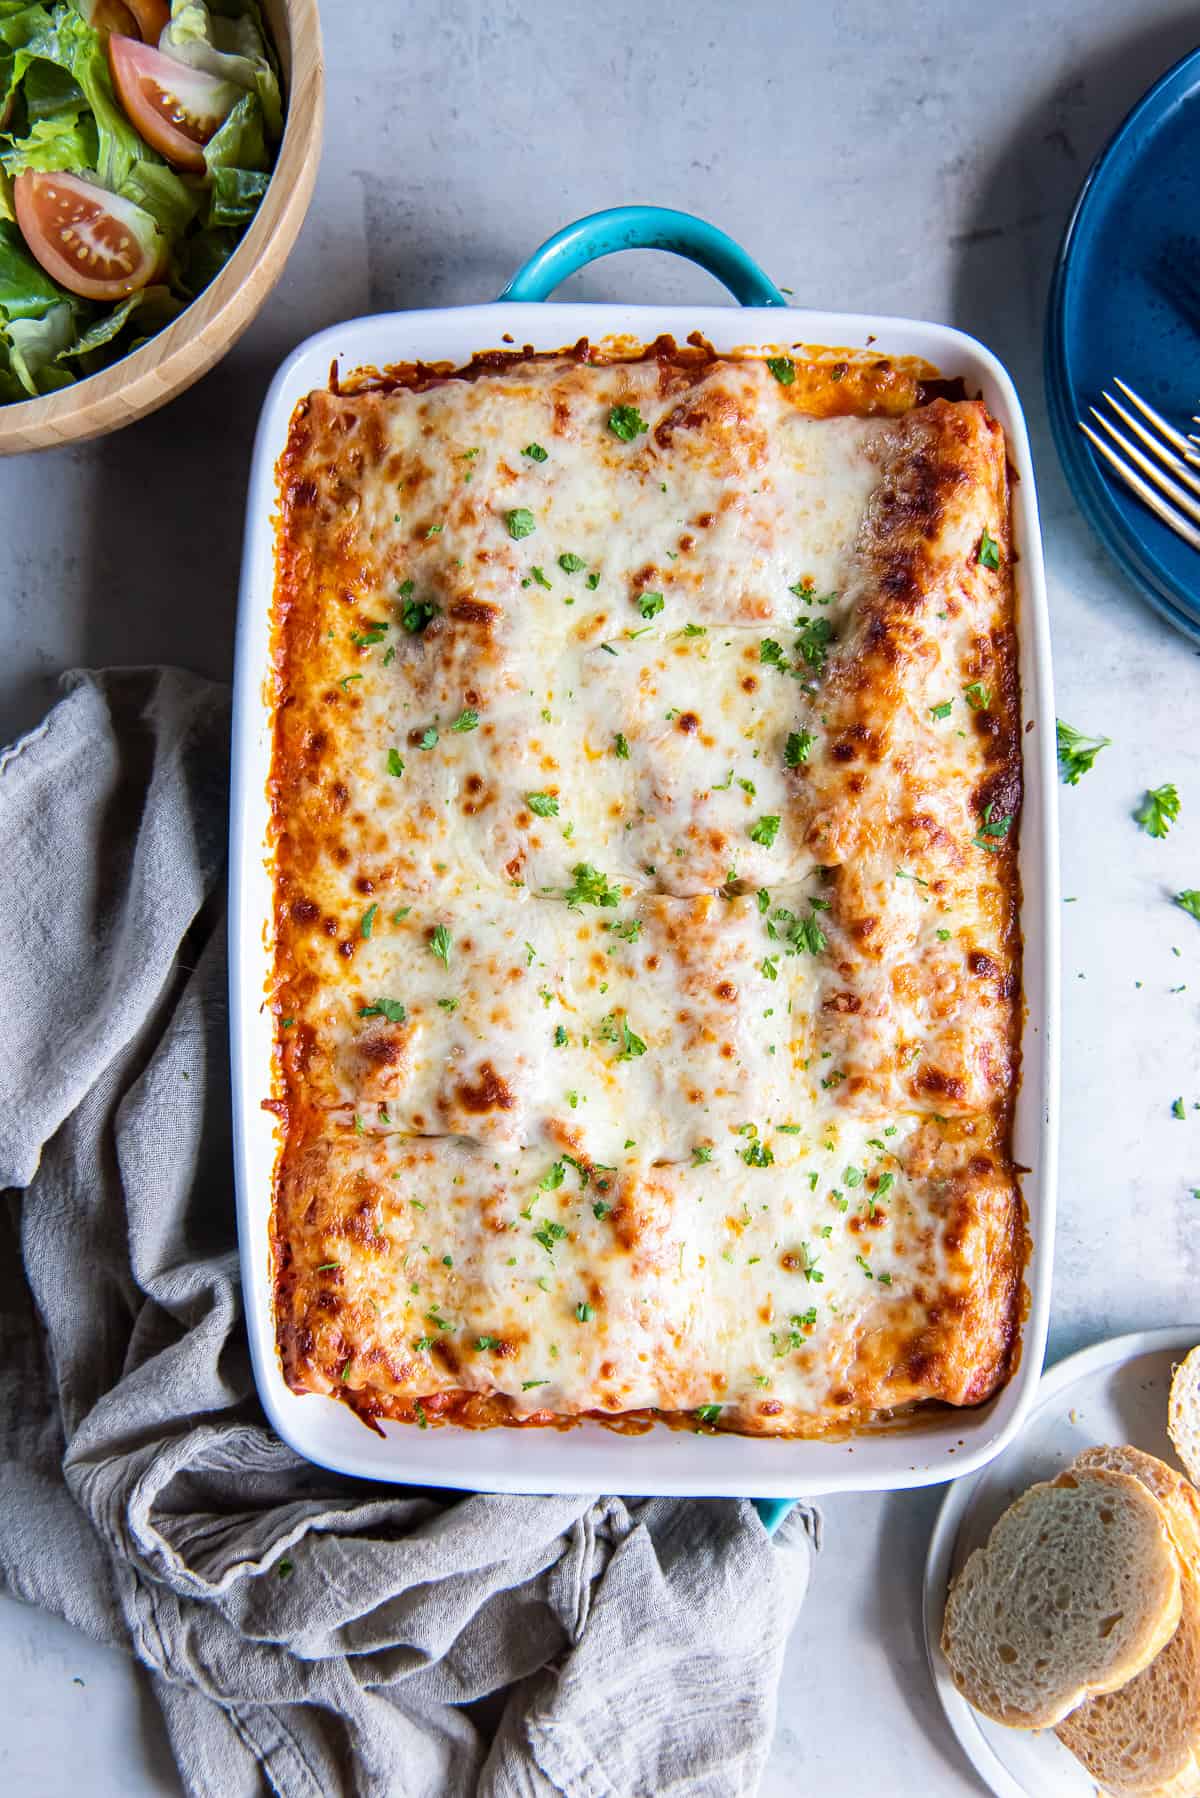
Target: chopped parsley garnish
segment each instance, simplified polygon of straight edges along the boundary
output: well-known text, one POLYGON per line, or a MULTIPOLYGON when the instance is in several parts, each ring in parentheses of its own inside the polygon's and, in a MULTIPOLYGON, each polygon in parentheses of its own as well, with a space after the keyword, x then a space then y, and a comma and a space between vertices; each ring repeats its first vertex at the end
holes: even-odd
POLYGON ((998 542, 993 539, 985 525, 982 533, 978 551, 978 562, 985 567, 994 571, 998 570, 1000 566, 1000 552, 998 542))
POLYGON ((404 775, 405 763, 403 758, 394 746, 388 750, 386 760, 386 770, 389 775, 398 778, 404 775))
POLYGON ((995 805, 989 804, 984 809, 980 830, 972 841, 972 845, 996 854, 1001 846, 1001 840, 1007 837, 1013 821, 1012 815, 998 820, 994 816, 995 805))
MULTIPOLYGON (((401 621, 404 628, 410 634, 421 634, 437 614, 440 609, 436 602, 407 599, 401 613, 401 621)), ((406 583, 410 588, 412 583, 406 583)))
POLYGON ((665 603, 663 593, 647 591, 642 593, 638 598, 636 604, 641 616, 645 619, 649 619, 659 614, 663 611, 665 603))
POLYGON ((647 1046, 645 1041, 632 1031, 626 1018, 621 1020, 622 1048, 618 1059, 623 1060, 635 1059, 645 1054, 647 1046))
POLYGON ((509 536, 514 540, 521 540, 536 532, 536 521, 532 512, 526 508, 515 508, 506 513, 505 520, 509 536))
POLYGON ((574 1309, 577 1320, 581 1323, 586 1323, 591 1321, 594 1315, 594 1311, 590 1304, 585 1301, 579 1301, 574 1309))
POLYGON ((316 1272, 331 1271, 340 1270, 341 1264, 335 1260, 327 1263, 320 1264, 313 1270, 316 1272))
POLYGON ((767 935, 774 941, 783 941, 789 954, 806 953, 819 955, 828 945, 828 941, 816 918, 815 912, 820 902, 812 900, 813 910, 807 918, 801 918, 787 907, 778 907, 767 923, 767 935))
POLYGON ((606 929, 628 943, 636 943, 640 938, 642 927, 641 919, 631 919, 623 922, 612 922, 605 925, 606 929))
POLYGON ((629 759, 630 753, 629 743, 624 733, 618 732, 614 738, 613 751, 618 759, 629 759))
POLYGON ((620 405, 611 409, 607 422, 608 428, 620 441, 628 443, 637 436, 647 432, 648 426, 636 407, 625 405, 620 405))
POLYGON ((354 673, 341 678, 339 684, 344 692, 351 683, 360 681, 365 677, 360 673, 354 673))
POLYGON ((424 751, 432 750, 437 744, 439 740, 439 734, 437 728, 431 725, 423 730, 418 741, 418 747, 424 751))
POLYGON ((1173 902, 1195 919, 1200 922, 1200 890, 1194 889, 1185 889, 1176 894, 1173 902))
POLYGON ((1147 790, 1141 803, 1132 815, 1134 819, 1149 836, 1158 839, 1165 838, 1173 822, 1178 818, 1182 806, 1175 786, 1168 783, 1156 789, 1147 790))
POLYGON ((524 456, 538 463, 544 463, 548 458, 548 453, 542 445, 532 442, 521 451, 524 456))
POLYGON ((816 739, 814 735, 806 730, 798 732, 790 732, 787 737, 784 752, 784 764, 788 767, 797 767, 807 762, 812 747, 816 739))
POLYGON ((855 1260, 868 1279, 873 1279, 875 1277, 868 1263, 861 1253, 855 1255, 855 1260))
POLYGON ((951 715, 953 700, 947 700, 934 705, 929 708, 930 716, 936 720, 944 720, 951 715))
POLYGON ((790 357, 784 356, 766 358, 766 366, 777 382, 784 386, 794 384, 796 372, 794 362, 790 357))
POLYGON ((938 940, 945 942, 950 940, 952 933, 947 929, 939 928, 936 933, 938 940))
POLYGON ((704 1405, 697 1408, 694 1413, 698 1422, 709 1427, 715 1426, 719 1420, 722 1408, 720 1404, 713 1403, 704 1405))
POLYGON ((982 711, 986 710, 991 706, 992 695, 990 689, 982 683, 976 682, 971 684, 964 689, 964 696, 972 710, 982 711))
POLYGON ((894 1185, 895 1175, 891 1172, 885 1172, 879 1176, 874 1196, 876 1202, 884 1198, 894 1185))
POLYGON ((819 673, 823 669, 832 632, 832 627, 828 618, 804 616, 797 620, 798 637, 795 645, 797 652, 808 665, 819 673))
POLYGON ((380 1016, 393 1023, 403 1023, 406 1019, 406 1009, 403 1003, 389 998, 378 998, 370 1004, 359 1008, 358 1016, 364 1017, 380 1016))
POLYGON ((543 569, 537 565, 532 565, 530 572, 531 576, 537 585, 545 590, 552 590, 552 585, 546 576, 543 569))
POLYGON ((745 1164, 750 1167, 764 1168, 774 1165, 774 1155, 769 1146, 756 1136, 739 1152, 745 1164))
POLYGON ((594 591, 598 588, 600 577, 599 572, 591 572, 587 577, 585 585, 589 591, 594 591))
POLYGON ((759 655, 760 663, 778 668, 786 672, 788 668, 786 656, 779 642, 772 639, 765 639, 760 642, 759 655))
POLYGON ((534 1238, 552 1258, 556 1244, 562 1240, 567 1234, 566 1227, 555 1221, 548 1221, 534 1232, 534 1238))
POLYGON ((373 622, 367 631, 351 633, 350 642, 357 647, 365 647, 374 645, 384 640, 386 633, 390 627, 387 622, 373 622))
POLYGON ((365 940, 370 940, 379 909, 377 901, 367 908, 362 917, 360 924, 361 937, 365 940))
POLYGON ((564 895, 565 903, 577 910, 583 903, 606 908, 615 908, 621 899, 619 889, 610 885, 606 876, 590 864, 580 863, 573 867, 573 885, 564 895))
POLYGON ((711 1146, 705 1145, 696 1145, 693 1150, 694 1165, 699 1165, 713 1161, 713 1152, 711 1146))
POLYGON ((544 792, 529 792, 525 796, 525 801, 531 811, 542 817, 557 816, 559 812, 559 803, 556 797, 544 792))
POLYGON ((478 1352, 484 1352, 496 1349, 499 1345, 499 1338, 491 1335, 481 1335, 476 1340, 475 1347, 478 1352))
POLYGON ((553 1163, 547 1172, 538 1183, 537 1190, 543 1192, 556 1190, 562 1186, 565 1177, 566 1165, 564 1158, 553 1163))
POLYGON ((472 731, 478 727, 480 720, 480 714, 474 708, 464 708, 450 726, 451 731, 458 733, 464 733, 472 731))
POLYGON ((566 552, 557 557, 558 565, 563 572, 569 574, 582 572, 586 565, 584 559, 571 552, 566 552))
POLYGON ((448 1013, 454 1012, 458 1008, 459 1000, 455 997, 442 997, 437 1000, 437 1005, 442 1009, 448 1013))
POLYGON ((767 814, 759 818, 749 832, 750 840, 764 847, 770 848, 775 842, 781 822, 780 816, 767 814))
POLYGON ((611 1207, 603 1201, 598 1200, 593 1203, 592 1209, 593 1215, 597 1221, 603 1221, 610 1213, 611 1207))
POLYGON ((452 943, 452 937, 444 925, 438 924, 433 931, 429 945, 431 952, 448 969, 450 962, 452 943))
POLYGON ((553 1039, 555 1046, 566 1046, 568 1042, 568 1035, 564 1026, 560 1022, 555 1028, 553 1039))
POLYGON ((547 1379, 537 1379, 533 1380, 522 1381, 522 1391, 528 1391, 549 1383, 547 1379))
POLYGON ((773 957, 765 957, 761 965, 761 972, 768 980, 775 981, 778 977, 778 959, 773 957))
POLYGON ((1097 756, 1103 748, 1110 746, 1112 740, 1104 736, 1089 738, 1060 719, 1056 723, 1057 752, 1060 774, 1064 784, 1077 785, 1081 775, 1091 770, 1097 756))

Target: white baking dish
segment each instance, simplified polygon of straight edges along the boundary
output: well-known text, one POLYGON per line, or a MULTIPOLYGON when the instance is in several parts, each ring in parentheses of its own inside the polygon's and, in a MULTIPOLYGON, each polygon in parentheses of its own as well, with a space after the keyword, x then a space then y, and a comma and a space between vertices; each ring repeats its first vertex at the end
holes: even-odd
POLYGON ((525 1492, 617 1492, 778 1497, 926 1485, 968 1473, 996 1455, 1017 1430, 1037 1387, 1047 1330, 1055 1208, 1059 957, 1055 737, 1045 582, 1033 472, 1024 418, 1009 374, 982 344, 946 326, 880 317, 761 307, 680 308, 503 302, 459 309, 383 314, 325 330, 298 347, 277 373, 262 410, 251 473, 238 628, 233 745, 230 899, 231 1022, 237 1200, 246 1314, 258 1387, 267 1414, 280 1436, 307 1459, 358 1476, 426 1485, 525 1492), (270 746, 269 618, 274 572, 275 468, 297 400, 327 382, 332 361, 343 370, 419 359, 465 363, 474 352, 509 340, 543 349, 620 334, 645 342, 666 331, 681 341, 697 329, 719 350, 800 343, 876 349, 876 353, 922 357, 979 394, 1005 430, 1016 479, 1013 486, 1025 790, 1020 837, 1025 1006, 1022 1083, 1015 1116, 1015 1161, 1022 1166, 1032 1252, 1027 1274, 1029 1302, 1018 1368, 1002 1392, 978 1410, 933 1409, 913 1425, 834 1441, 786 1441, 657 1429, 633 1438, 589 1422, 570 1430, 485 1431, 388 1425, 379 1437, 334 1399, 294 1395, 284 1383, 275 1345, 269 1241, 272 1176, 278 1145, 276 1119, 261 1107, 271 1090, 272 1020, 262 1000, 270 968, 271 879, 266 859, 270 746))

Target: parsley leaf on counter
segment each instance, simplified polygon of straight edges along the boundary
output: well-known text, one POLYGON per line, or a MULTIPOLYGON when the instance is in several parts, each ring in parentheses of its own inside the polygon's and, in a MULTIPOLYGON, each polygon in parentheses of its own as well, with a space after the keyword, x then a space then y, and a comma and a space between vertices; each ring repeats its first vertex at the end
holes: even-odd
POLYGON ((1176 1119, 1181 1120, 1185 1119, 1185 1109, 1182 1097, 1177 1097, 1173 1102, 1171 1108, 1171 1115, 1176 1119))
POLYGON ((1132 815, 1134 819, 1149 836, 1158 839, 1165 838, 1172 824, 1179 816, 1181 804, 1177 791, 1173 784, 1168 783, 1156 789, 1147 790, 1141 803, 1132 815))
POLYGON ((647 432, 648 426, 636 407, 625 405, 619 405, 611 409, 607 420, 608 428, 620 441, 628 443, 637 436, 647 432))
POLYGON ((1111 745, 1111 739, 1104 736, 1089 738, 1059 718, 1056 722, 1057 751, 1060 774, 1064 784, 1077 785, 1081 775, 1091 770, 1097 756, 1102 749, 1111 745))
POLYGON ((1185 889, 1176 894, 1173 902, 1184 910, 1200 923, 1200 890, 1194 889, 1185 889))

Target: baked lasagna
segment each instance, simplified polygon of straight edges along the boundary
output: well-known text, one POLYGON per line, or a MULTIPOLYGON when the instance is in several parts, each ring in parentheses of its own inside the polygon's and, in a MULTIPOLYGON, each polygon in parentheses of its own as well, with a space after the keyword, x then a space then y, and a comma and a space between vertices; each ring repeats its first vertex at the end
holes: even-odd
POLYGON ((1004 433, 979 402, 933 394, 902 364, 818 355, 726 356, 664 340, 628 360, 591 351, 495 354, 457 371, 419 366, 310 394, 296 409, 279 472, 271 791, 278 1156, 272 1220, 278 1345, 289 1386, 341 1398, 369 1422, 556 1425, 584 1416, 796 1437, 858 1427, 929 1400, 972 1405, 1005 1380, 1017 1343, 1026 1235, 1009 1137, 1018 1070, 1021 947, 1016 852, 1022 772, 1004 433))

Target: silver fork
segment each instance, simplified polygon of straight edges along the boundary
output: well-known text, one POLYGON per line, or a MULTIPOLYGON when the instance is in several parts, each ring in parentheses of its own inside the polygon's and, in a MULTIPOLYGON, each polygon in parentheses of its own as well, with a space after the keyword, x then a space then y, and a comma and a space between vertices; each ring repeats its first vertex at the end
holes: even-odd
MULTIPOLYGON (((1185 436, 1126 384, 1114 377, 1114 383, 1141 418, 1105 390, 1102 398, 1145 448, 1143 449, 1094 406, 1088 409, 1111 442, 1105 440, 1085 420, 1078 421, 1081 430, 1128 487, 1171 529, 1194 548, 1200 551, 1200 478, 1194 470, 1200 469, 1200 435, 1185 436), (1115 443, 1123 455, 1111 446, 1115 443)), ((1200 416, 1191 421, 1200 425, 1200 416)))

